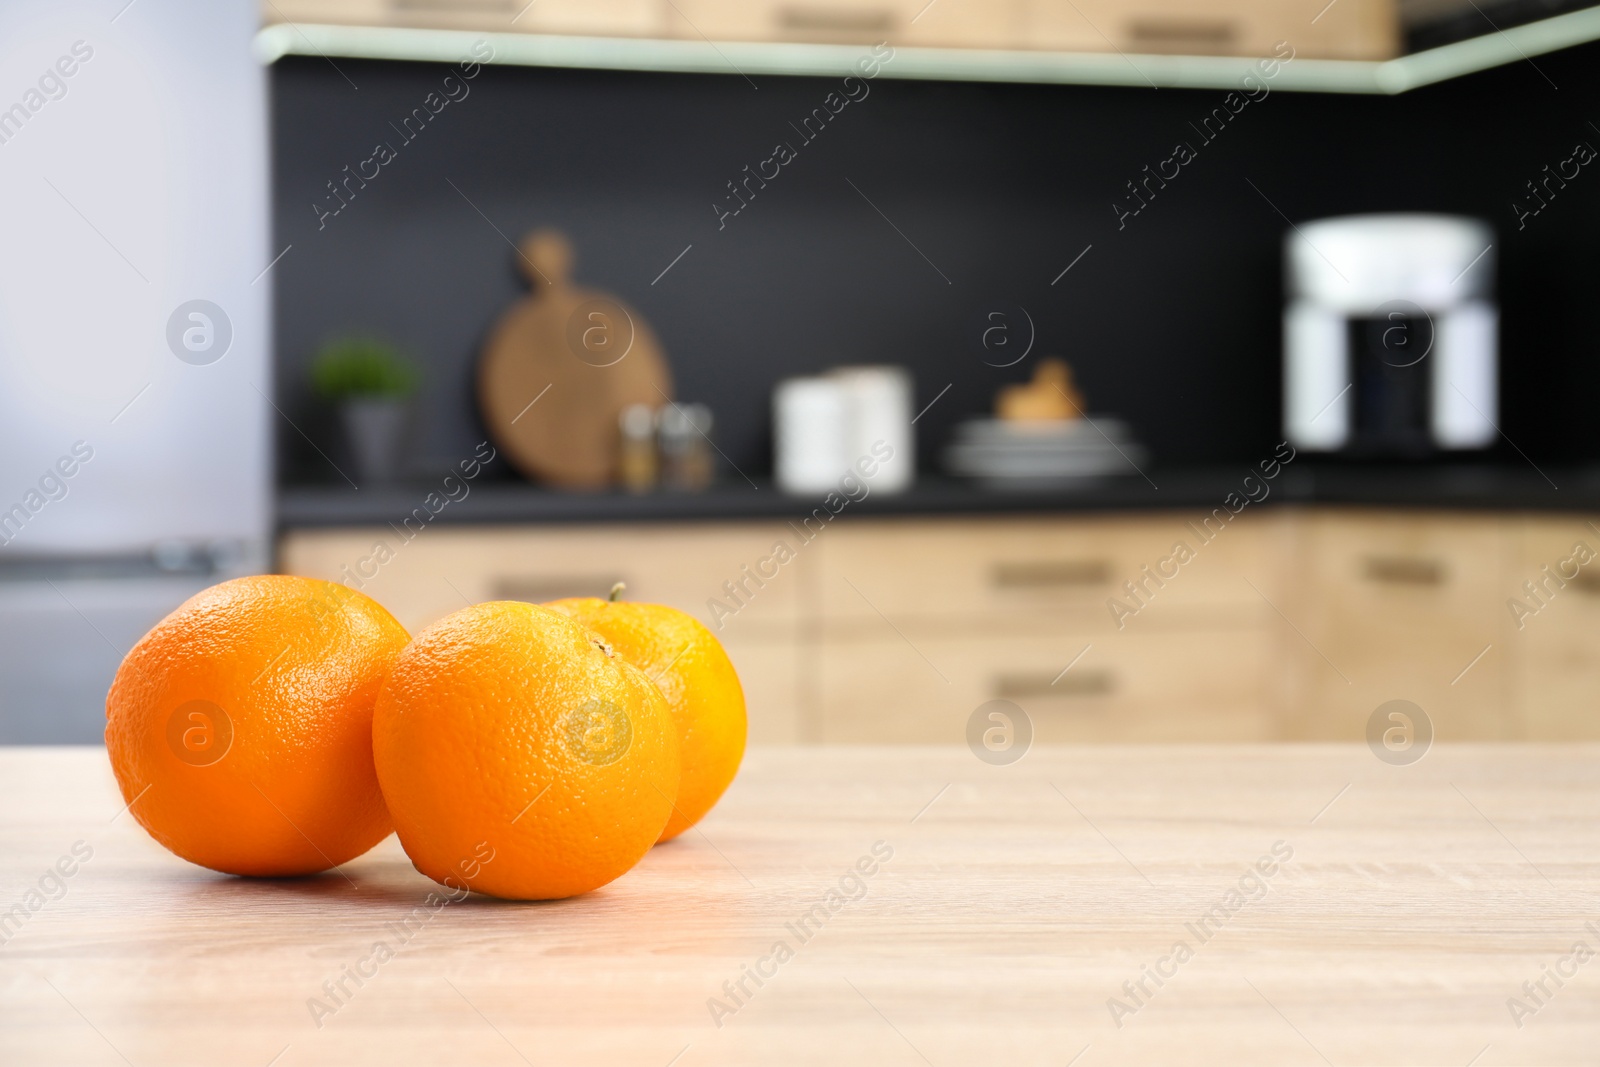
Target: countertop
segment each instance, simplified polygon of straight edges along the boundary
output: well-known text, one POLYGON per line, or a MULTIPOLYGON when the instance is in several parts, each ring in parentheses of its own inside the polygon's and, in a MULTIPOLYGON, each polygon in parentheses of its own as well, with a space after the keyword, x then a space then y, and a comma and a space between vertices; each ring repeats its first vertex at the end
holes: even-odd
MULTIPOLYGON (((518 481, 451 481, 447 489, 442 476, 386 486, 339 484, 287 487, 279 492, 277 520, 282 529, 396 523, 423 507, 434 513, 433 522, 462 523, 656 521, 755 519, 801 519, 823 504, 823 496, 788 496, 763 479, 724 481, 703 493, 556 492, 518 481)), ((1399 506, 1449 509, 1600 510, 1600 470, 1589 468, 1535 468, 1530 465, 1386 465, 1318 464, 1302 459, 1266 483, 1261 505, 1399 506)), ((839 517, 1128 511, 1217 508, 1231 492, 1245 495, 1250 466, 1151 468, 1140 475, 1094 480, 1073 488, 1032 491, 998 490, 944 478, 922 477, 909 491, 896 495, 876 491, 844 505, 839 517)), ((1253 481, 1247 491, 1259 496, 1261 482, 1253 481)))
POLYGON ((167 855, 123 812, 101 749, 0 749, 0 907, 10 908, 43 882, 42 906, 14 925, 0 951, 0 1062, 11 1064, 562 1064, 700 1067, 713 1064, 1096 1065, 1121 1063, 1480 1064, 1592 1062, 1600 1027, 1600 963, 1572 956, 1575 943, 1600 950, 1600 746, 1437 747, 1413 766, 1388 766, 1362 746, 1037 747, 1010 767, 986 766, 964 748, 827 747, 753 750, 732 790, 697 831, 655 850, 630 874, 588 897, 526 905, 475 897, 429 907, 433 885, 412 869, 392 838, 336 873, 308 879, 245 880, 216 875, 167 855), (323 986, 350 967, 368 972, 333 1009, 323 986), (44 873, 74 849, 93 852, 57 887, 44 873), (393 958, 374 963, 378 941, 395 946, 393 958))

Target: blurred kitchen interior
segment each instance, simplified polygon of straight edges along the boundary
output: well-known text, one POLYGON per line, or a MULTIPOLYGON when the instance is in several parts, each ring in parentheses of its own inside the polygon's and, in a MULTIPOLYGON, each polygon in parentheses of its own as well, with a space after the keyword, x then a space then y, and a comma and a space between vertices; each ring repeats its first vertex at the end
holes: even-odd
POLYGON ((961 742, 974 709, 995 698, 1024 707, 1040 740, 1359 740, 1378 704, 1415 701, 1442 741, 1600 737, 1600 576, 1576 546, 1600 545, 1600 443, 1590 411, 1600 383, 1589 310, 1600 282, 1591 100, 1600 83, 1600 8, 1542 0, 829 0, 828 4, 652 0, 284 0, 114 8, 26 5, 0 14, 0 49, 23 113, 0 113, 0 188, 18 205, 0 284, 0 496, 0 607, 0 743, 95 742, 107 685, 126 647, 188 594, 226 576, 274 567, 361 587, 414 630, 477 599, 601 595, 622 580, 630 597, 679 605, 717 630, 746 680, 753 742, 961 742), (36 70, 64 87, 29 103, 36 70))

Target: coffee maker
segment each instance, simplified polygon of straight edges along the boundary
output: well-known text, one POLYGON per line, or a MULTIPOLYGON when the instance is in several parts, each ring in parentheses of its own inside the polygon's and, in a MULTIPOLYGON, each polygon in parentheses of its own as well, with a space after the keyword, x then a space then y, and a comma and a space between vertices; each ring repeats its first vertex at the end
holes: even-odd
POLYGON ((1498 314, 1493 301, 1494 279, 1493 234, 1487 223, 1468 218, 1425 214, 1384 214, 1330 218, 1292 229, 1284 238, 1288 304, 1284 316, 1284 420, 1286 436, 1297 448, 1367 458, 1420 458, 1447 450, 1483 449, 1497 436, 1498 314))

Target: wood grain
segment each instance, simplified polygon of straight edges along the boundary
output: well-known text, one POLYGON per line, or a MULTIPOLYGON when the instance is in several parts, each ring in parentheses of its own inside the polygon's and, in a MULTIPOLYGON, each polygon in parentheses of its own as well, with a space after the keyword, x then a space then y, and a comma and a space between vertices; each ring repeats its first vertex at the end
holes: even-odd
POLYGON ((0 908, 9 908, 80 840, 94 855, 0 947, 0 1062, 8 1064, 616 1064, 687 1067, 715 1064, 1095 1065, 1124 1063, 1425 1064, 1591 1063, 1600 1029, 1600 961, 1587 963, 1518 1027, 1506 1003, 1581 941, 1600 949, 1596 853, 1600 746, 1438 747, 1410 768, 1382 765, 1362 746, 1037 747, 1010 767, 985 766, 963 748, 797 748, 753 750, 736 785, 702 829, 654 852, 625 878, 585 898, 536 906, 473 898, 428 912, 403 946, 393 931, 432 891, 391 839, 337 873, 310 879, 254 882, 215 875, 168 856, 123 813, 100 749, 0 750, 0 908), (789 930, 881 840, 894 854, 804 943, 789 930), (1189 929, 1279 843, 1293 855, 1203 943, 1189 929), (318 1028, 306 1003, 383 939, 399 949, 318 1028), (1106 1003, 1183 939, 1194 953, 1118 1028, 1106 1003), (707 1005, 783 939, 795 952, 718 1028, 707 1005))

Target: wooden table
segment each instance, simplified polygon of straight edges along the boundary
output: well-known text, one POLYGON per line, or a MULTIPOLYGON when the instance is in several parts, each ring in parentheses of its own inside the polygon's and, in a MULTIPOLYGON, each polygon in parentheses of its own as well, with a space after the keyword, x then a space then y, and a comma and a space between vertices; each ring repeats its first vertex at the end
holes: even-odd
POLYGON ((0 1064, 28 1064, 563 1064, 699 1067, 710 1064, 1077 1065, 1128 1063, 1417 1064, 1594 1063, 1600 1054, 1600 962, 1571 956, 1575 942, 1600 952, 1600 746, 1438 747, 1412 767, 1386 766, 1361 747, 1276 746, 1037 748, 1011 767, 986 766, 963 748, 800 748, 753 751, 731 793, 697 833, 657 850, 623 880, 585 898, 539 905, 475 898, 426 908, 433 885, 414 871, 392 838, 336 875, 278 882, 218 877, 166 854, 124 813, 99 749, 0 749, 0 915, 79 842, 93 855, 0 946, 0 1064), (334 1001, 323 986, 342 979, 347 994, 334 1001))

